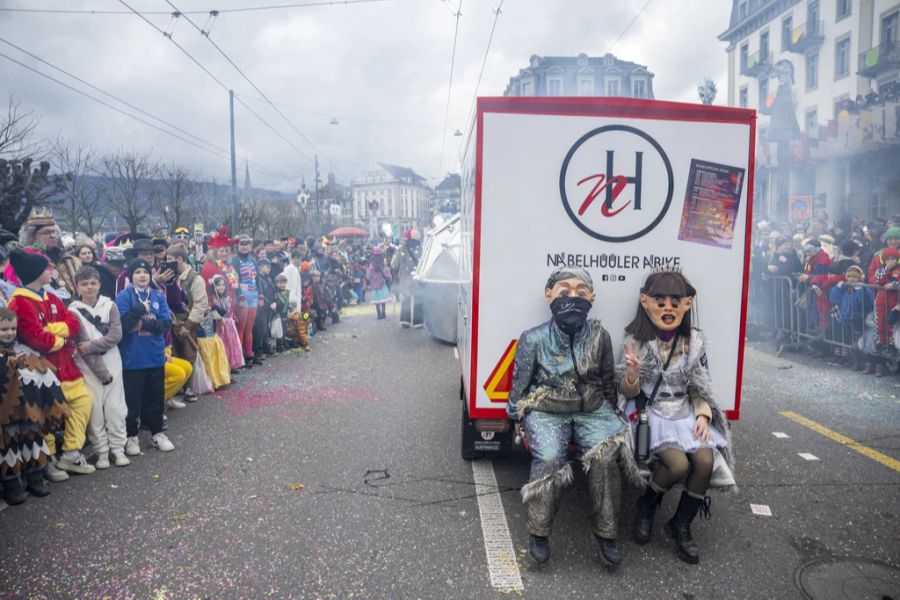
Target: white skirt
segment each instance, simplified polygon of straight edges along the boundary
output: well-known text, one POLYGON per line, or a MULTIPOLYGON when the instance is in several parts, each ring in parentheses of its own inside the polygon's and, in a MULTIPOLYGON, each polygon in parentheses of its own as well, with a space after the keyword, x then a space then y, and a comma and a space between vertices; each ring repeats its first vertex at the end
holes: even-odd
MULTIPOLYGON (((689 416, 679 419, 666 419, 659 416, 651 410, 648 410, 650 433, 650 453, 656 453, 667 448, 677 447, 687 454, 691 454, 702 448, 715 448, 726 447, 727 442, 723 433, 712 427, 709 428, 712 434, 711 441, 707 443, 694 438, 693 432, 696 419, 692 405, 689 416)), ((636 408, 633 400, 629 400, 626 410, 626 415, 631 415, 635 412, 636 408)), ((633 429, 636 425, 636 420, 629 420, 633 429)))

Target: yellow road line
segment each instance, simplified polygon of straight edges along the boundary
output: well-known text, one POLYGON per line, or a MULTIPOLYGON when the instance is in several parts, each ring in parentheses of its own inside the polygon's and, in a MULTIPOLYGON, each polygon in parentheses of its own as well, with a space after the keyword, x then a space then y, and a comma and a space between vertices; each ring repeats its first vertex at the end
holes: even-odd
POLYGON ((844 435, 826 427, 793 411, 781 411, 780 414, 800 424, 858 452, 900 473, 900 460, 898 460, 862 444, 844 435))

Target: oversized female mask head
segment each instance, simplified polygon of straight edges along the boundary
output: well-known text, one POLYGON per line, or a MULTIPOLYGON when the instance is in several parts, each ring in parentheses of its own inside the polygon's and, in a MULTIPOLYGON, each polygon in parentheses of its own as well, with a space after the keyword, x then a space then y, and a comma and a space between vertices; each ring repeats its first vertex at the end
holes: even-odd
POLYGON ((686 314, 690 311, 696 291, 682 274, 678 272, 651 273, 641 290, 640 303, 652 323, 658 330, 667 331, 677 330, 682 324, 686 314))

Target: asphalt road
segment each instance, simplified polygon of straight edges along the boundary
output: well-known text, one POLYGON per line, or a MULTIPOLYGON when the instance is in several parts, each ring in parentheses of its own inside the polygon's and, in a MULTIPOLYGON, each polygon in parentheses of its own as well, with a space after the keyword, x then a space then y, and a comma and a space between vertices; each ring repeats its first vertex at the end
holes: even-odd
POLYGON ((395 320, 377 321, 367 306, 313 339, 313 353, 282 355, 243 375, 233 387, 169 415, 169 433, 178 450, 165 456, 149 448, 130 465, 52 485, 52 496, 0 511, 0 598, 502 598, 512 596, 532 598, 900 598, 900 542, 898 520, 900 481, 900 378, 877 379, 795 356, 774 357, 762 347, 748 348, 741 419, 733 426, 740 494, 714 494, 711 519, 693 526, 702 551, 700 566, 679 562, 659 526, 675 507, 675 493, 665 499, 654 541, 642 548, 629 540, 634 494, 625 495, 621 528, 626 560, 617 570, 604 567, 588 529, 584 479, 565 492, 553 535, 551 563, 537 569, 525 557, 527 534, 518 490, 527 479, 528 458, 522 455, 492 462, 498 486, 486 493, 501 498, 524 590, 504 595, 491 586, 471 463, 460 460, 458 380, 452 347, 432 340, 424 330, 402 330, 395 320), (853 448, 784 415, 787 410, 864 444, 853 448), (773 516, 752 515, 750 503, 768 505, 773 516), (797 453, 812 453, 819 460, 805 461, 797 453))

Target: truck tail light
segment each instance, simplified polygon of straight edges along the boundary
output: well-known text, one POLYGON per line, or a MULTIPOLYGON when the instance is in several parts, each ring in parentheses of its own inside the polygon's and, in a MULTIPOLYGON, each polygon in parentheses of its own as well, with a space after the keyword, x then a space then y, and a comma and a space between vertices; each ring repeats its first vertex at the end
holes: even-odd
POLYGON ((484 431, 505 432, 510 429, 510 421, 506 419, 476 419, 474 423, 475 429, 480 432, 484 431))

